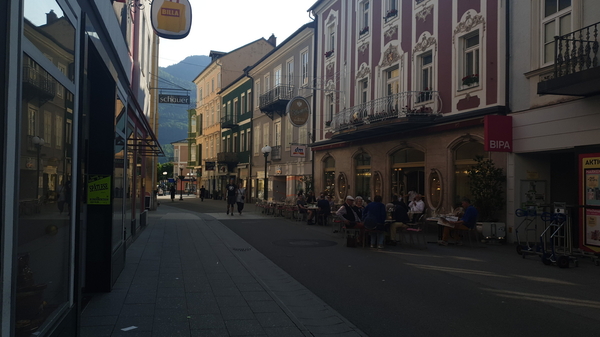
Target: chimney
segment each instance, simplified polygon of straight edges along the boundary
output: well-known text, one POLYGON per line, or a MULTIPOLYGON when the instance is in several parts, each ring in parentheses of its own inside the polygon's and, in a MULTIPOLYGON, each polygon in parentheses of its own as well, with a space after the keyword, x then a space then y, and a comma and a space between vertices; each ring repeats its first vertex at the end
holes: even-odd
POLYGON ((276 39, 277 39, 273 33, 268 39, 267 42, 273 46, 274 47, 276 47, 276 39))
POLYGON ((58 20, 56 13, 52 10, 51 9, 49 13, 46 13, 47 20, 47 24, 50 24, 58 20))

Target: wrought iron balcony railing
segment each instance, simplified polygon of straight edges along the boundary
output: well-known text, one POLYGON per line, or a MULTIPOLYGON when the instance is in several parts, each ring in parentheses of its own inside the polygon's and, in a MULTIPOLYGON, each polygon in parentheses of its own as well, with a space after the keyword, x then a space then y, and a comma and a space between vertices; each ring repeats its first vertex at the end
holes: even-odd
POLYGON ((234 114, 227 114, 221 117, 221 127, 224 128, 231 128, 235 126, 237 126, 237 116, 234 114))
POLYGON ((340 131, 352 127, 374 123, 386 120, 406 118, 410 120, 431 120, 440 115, 441 107, 442 106, 438 91, 410 91, 395 94, 360 104, 344 110, 334 116, 330 124, 334 131, 340 131))
POLYGON ((28 85, 32 88, 36 90, 37 94, 40 98, 44 100, 48 100, 53 99, 56 94, 56 80, 45 71, 28 66, 23 66, 23 82, 28 85))
POLYGON ((280 85, 270 90, 266 93, 260 96, 260 103, 259 107, 262 109, 278 101, 288 101, 295 97, 295 87, 293 86, 280 85))
POLYGON ((598 66, 599 48, 598 30, 600 27, 600 22, 599 22, 562 36, 555 36, 555 51, 554 78, 557 78, 590 69, 598 66))

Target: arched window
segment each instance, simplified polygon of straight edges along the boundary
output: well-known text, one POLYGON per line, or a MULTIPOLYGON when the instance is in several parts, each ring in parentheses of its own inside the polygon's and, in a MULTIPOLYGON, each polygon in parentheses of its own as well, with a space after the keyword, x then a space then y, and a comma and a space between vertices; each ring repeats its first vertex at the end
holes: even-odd
POLYGON ((355 157, 355 185, 356 183, 355 191, 357 196, 362 196, 364 200, 371 196, 371 188, 370 184, 371 176, 371 157, 365 153, 361 153, 355 157))
POLYGON ((420 194, 424 195, 424 176, 425 156, 424 152, 418 150, 413 148, 407 148, 395 152, 391 157, 392 170, 391 177, 391 193, 390 197, 394 195, 402 196, 406 195, 410 191, 414 191, 420 194))
POLYGON ((455 149, 454 154, 455 189, 454 198, 452 207, 456 207, 456 205, 460 203, 462 198, 466 197, 471 198, 467 174, 467 170, 472 166, 476 164, 475 159, 476 156, 480 156, 487 157, 483 144, 475 141, 469 141, 471 142, 466 142, 460 145, 455 149))
POLYGON ((330 195, 334 195, 335 187, 335 161, 332 157, 328 157, 323 161, 324 173, 323 171, 324 182, 323 180, 324 192, 330 195))

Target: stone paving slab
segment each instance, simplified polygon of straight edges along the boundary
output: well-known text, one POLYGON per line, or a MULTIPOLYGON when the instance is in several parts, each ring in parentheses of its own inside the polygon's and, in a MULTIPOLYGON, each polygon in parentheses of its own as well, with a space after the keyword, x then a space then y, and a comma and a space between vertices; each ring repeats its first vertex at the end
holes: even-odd
POLYGON ((126 265, 111 293, 96 294, 82 313, 81 337, 117 336, 178 336, 365 336, 358 329, 298 282, 222 224, 219 220, 232 218, 253 219, 265 218, 260 213, 246 212, 232 216, 224 213, 198 214, 170 207, 167 204, 150 213, 149 224, 128 249, 126 265), (132 326, 137 328, 127 331, 120 330, 132 326))

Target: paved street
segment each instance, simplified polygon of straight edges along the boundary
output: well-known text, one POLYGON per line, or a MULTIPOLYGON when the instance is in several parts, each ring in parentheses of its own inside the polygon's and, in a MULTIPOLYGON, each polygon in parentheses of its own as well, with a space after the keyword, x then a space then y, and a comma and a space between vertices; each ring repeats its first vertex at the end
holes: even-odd
MULTIPOLYGON (((600 271, 589 259, 580 259, 579 266, 566 269, 543 265, 536 255, 521 259, 511 245, 441 246, 430 243, 425 250, 409 246, 388 246, 383 250, 344 247, 345 241, 329 227, 308 226, 304 223, 254 212, 254 205, 248 205, 243 215, 226 216, 224 201, 200 200, 184 196, 184 200, 161 198, 162 205, 149 215, 149 225, 128 250, 126 267, 112 293, 95 296, 83 313, 83 336, 238 336, 251 335, 274 336, 331 336, 504 336, 512 335, 559 336, 578 334, 596 335, 600 313, 599 289, 600 271), (129 331, 120 330, 131 326, 137 327, 129 331)), ((432 230, 427 241, 434 242, 438 233, 432 230)))

